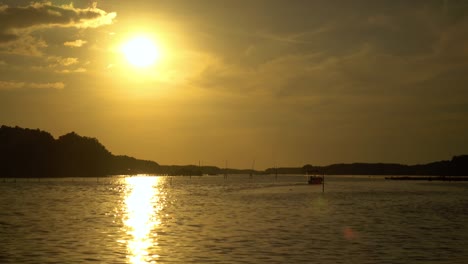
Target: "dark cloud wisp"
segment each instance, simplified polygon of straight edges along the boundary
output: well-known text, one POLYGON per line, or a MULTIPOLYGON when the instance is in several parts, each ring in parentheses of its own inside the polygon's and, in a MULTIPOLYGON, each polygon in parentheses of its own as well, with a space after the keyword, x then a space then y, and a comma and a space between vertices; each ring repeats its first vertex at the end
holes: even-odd
POLYGON ((12 7, 4 5, 0 5, 0 42, 8 42, 19 38, 22 31, 37 28, 62 27, 76 27, 81 28, 92 27, 96 27, 107 24, 111 24, 116 15, 115 13, 108 13, 103 10, 96 8, 90 8, 84 9, 76 8, 71 5, 67 5, 57 6, 47 2, 45 3, 32 3, 28 6, 16 7, 12 7))

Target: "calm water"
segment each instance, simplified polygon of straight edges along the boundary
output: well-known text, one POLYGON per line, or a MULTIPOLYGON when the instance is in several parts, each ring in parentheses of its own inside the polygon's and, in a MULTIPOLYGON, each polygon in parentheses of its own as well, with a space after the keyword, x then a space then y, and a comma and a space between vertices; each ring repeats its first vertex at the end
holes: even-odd
POLYGON ((282 176, 276 181, 274 176, 254 176, 253 181, 246 176, 231 176, 225 181, 222 176, 184 177, 115 177, 98 180, 80 178, 12 180, 0 181, 0 263, 170 263, 431 263, 468 263, 468 183, 416 182, 385 181, 381 178, 332 176, 327 177, 325 194, 321 193, 321 186, 304 185, 305 177, 282 176))

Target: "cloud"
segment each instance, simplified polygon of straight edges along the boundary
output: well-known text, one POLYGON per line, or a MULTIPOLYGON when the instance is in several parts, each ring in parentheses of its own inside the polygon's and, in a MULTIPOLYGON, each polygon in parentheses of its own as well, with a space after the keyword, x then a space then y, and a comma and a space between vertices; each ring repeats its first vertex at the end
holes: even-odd
MULTIPOLYGON (((342 17, 332 13, 329 18, 315 19, 313 14, 308 17, 315 23, 306 24, 307 19, 297 16, 304 26, 297 28, 293 17, 289 20, 276 20, 285 24, 282 28, 276 27, 265 29, 253 27, 259 38, 246 39, 242 42, 231 41, 227 42, 220 38, 215 47, 209 47, 208 51, 220 59, 207 66, 201 74, 192 80, 196 86, 232 94, 240 93, 249 95, 255 93, 291 101, 325 99, 357 100, 371 104, 377 100, 387 100, 398 97, 402 100, 418 102, 418 98, 435 101, 441 98, 436 96, 429 97, 429 93, 422 88, 438 90, 451 90, 450 94, 459 94, 463 92, 456 84, 467 83, 459 72, 465 72, 468 65, 468 18, 459 14, 468 12, 468 5, 463 4, 465 12, 457 13, 461 6, 454 7, 451 14, 442 13, 436 5, 427 5, 419 2, 413 5, 398 4, 389 9, 387 4, 370 5, 357 12, 347 12, 342 17), (445 81, 435 85, 433 79, 438 75, 445 81)), ((454 96, 452 100, 461 100, 454 96)), ((448 92, 444 99, 448 100, 448 92)))
POLYGON ((28 88, 39 89, 63 89, 65 86, 66 85, 62 82, 56 82, 54 83, 29 83, 25 86, 28 88))
POLYGON ((65 58, 61 60, 60 59, 60 63, 64 66, 67 66, 72 65, 78 63, 78 58, 65 58))
MULTIPOLYGON (((48 46, 44 40, 33 35, 35 31, 46 29, 59 27, 66 28, 94 28, 113 23, 116 13, 109 13, 94 6, 86 9, 75 8, 72 4, 68 5, 54 5, 50 2, 36 3, 33 2, 27 6, 13 7, 0 4, 0 49, 5 53, 27 56, 43 56, 42 50, 48 46)), ((64 45, 69 46, 78 47, 83 45, 87 42, 79 39, 71 42, 65 42, 64 45)))
POLYGON ((39 29, 57 27, 95 28, 104 25, 112 24, 113 20, 116 16, 116 13, 108 13, 105 11, 94 7, 85 9, 76 8, 71 5, 54 5, 50 2, 32 3, 28 6, 16 7, 11 7, 4 5, 0 5, 0 42, 8 42, 19 38, 26 31, 33 31, 39 29))
POLYGON ((55 71, 58 73, 62 73, 66 74, 71 73, 82 73, 87 71, 86 68, 80 67, 79 68, 73 69, 67 69, 55 71))
POLYGON ((47 65, 39 66, 33 66, 32 68, 33 70, 49 72, 51 70, 56 73, 64 74, 71 73, 82 73, 88 70, 80 65, 86 65, 90 62, 80 63, 79 59, 74 57, 68 57, 52 56, 47 58, 47 65))
POLYGON ((88 42, 80 39, 76 40, 67 42, 64 43, 64 46, 73 47, 81 47, 87 43, 88 42))
POLYGON ((58 89, 56 90, 64 89, 65 85, 63 82, 55 82, 53 83, 49 82, 45 83, 29 82, 6 81, 5 81, 0 81, 0 90, 7 90, 28 89, 58 89))
POLYGON ((48 66, 50 67, 65 66, 69 66, 80 63, 78 58, 70 57, 62 58, 64 57, 50 57, 49 56, 48 61, 52 63, 48 66))
POLYGON ((44 40, 33 37, 29 35, 23 35, 9 42, 0 42, 0 49, 4 52, 10 54, 30 56, 42 56, 42 49, 48 47, 47 43, 44 40))
POLYGON ((5 81, 0 81, 0 90, 10 90, 23 88, 25 87, 25 83, 23 82, 5 81))

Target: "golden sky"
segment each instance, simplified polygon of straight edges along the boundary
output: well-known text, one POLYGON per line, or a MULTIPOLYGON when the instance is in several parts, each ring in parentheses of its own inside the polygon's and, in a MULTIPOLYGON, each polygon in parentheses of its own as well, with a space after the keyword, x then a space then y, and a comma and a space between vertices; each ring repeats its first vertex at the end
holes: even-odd
POLYGON ((73 131, 85 136, 97 137, 113 154, 124 154, 165 164, 201 164, 223 167, 227 159, 231 168, 250 168, 254 159, 257 169, 276 166, 324 165, 341 162, 394 162, 412 164, 445 159, 468 152, 468 17, 468 2, 452 0, 423 1, 237 0, 44 1, 0 0, 0 124, 46 130, 57 136, 73 131))

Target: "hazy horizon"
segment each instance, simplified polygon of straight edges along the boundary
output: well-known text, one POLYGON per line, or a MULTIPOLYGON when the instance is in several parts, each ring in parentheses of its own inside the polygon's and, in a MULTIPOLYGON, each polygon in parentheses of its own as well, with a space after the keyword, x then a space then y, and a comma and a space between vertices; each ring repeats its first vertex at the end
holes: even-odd
POLYGON ((322 166, 336 163, 369 162, 420 164, 442 160, 467 153, 468 109, 468 3, 461 1, 297 1, 267 0, 245 1, 183 1, 171 0, 149 1, 41 1, 0 1, 0 125, 42 129, 56 137, 74 131, 80 135, 97 138, 111 153, 150 160, 166 165, 209 165, 234 168, 250 169, 255 159, 255 169, 261 170, 270 167, 297 167, 308 163, 322 166))

